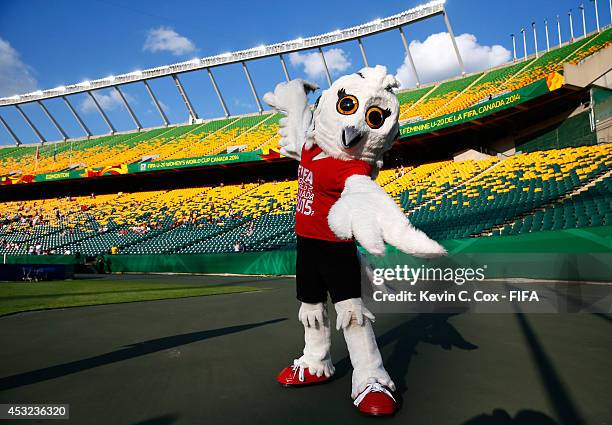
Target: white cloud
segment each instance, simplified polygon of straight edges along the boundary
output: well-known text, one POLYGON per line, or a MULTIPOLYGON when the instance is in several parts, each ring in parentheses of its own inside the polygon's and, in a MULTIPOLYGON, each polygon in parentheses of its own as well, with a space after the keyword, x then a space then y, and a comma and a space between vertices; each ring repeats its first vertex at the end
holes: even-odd
MULTIPOLYGON (((319 79, 325 76, 325 70, 323 62, 318 52, 308 53, 300 53, 294 52, 289 55, 290 62, 293 67, 303 66, 305 74, 312 79, 319 79)), ((335 74, 342 72, 349 68, 351 65, 346 53, 342 48, 333 48, 324 52, 325 60, 330 73, 335 74)))
MULTIPOLYGON (((92 93, 104 111, 112 111, 124 107, 123 102, 119 94, 114 89, 107 94, 101 93, 92 93)), ((81 103, 80 108, 82 112, 87 113, 85 112, 98 111, 94 103, 88 95, 81 103)), ((136 103, 133 97, 124 92, 125 99, 131 104, 136 103)))
POLYGON ((177 56, 195 52, 197 49, 194 43, 189 39, 179 34, 171 27, 163 27, 155 28, 149 30, 143 48, 144 51, 156 52, 163 51, 167 51, 177 56))
MULTIPOLYGON (((414 60, 421 82, 425 83, 442 80, 460 74, 460 68, 448 33, 444 32, 430 35, 424 42, 413 40, 410 44, 410 51, 414 60)), ((467 72, 472 72, 484 70, 488 68, 500 65, 510 60, 511 56, 510 51, 500 45, 487 46, 479 44, 475 35, 466 33, 455 38, 467 72)), ((396 78, 400 81, 403 88, 413 87, 417 83, 407 58, 405 58, 404 62, 397 71, 396 78)))
POLYGON ((9 96, 34 91, 37 85, 36 79, 32 75, 32 68, 26 64, 22 62, 17 51, 12 47, 8 41, 0 38, 0 96, 9 96))

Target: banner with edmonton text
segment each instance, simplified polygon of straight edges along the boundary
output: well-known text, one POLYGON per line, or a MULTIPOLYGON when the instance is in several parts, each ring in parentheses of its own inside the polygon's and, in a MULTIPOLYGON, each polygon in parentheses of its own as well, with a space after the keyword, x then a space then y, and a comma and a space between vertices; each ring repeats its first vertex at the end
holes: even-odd
POLYGON ((123 164, 99 167, 39 174, 20 174, 0 177, 0 186, 7 185, 87 178, 91 178, 114 175, 127 174, 193 167, 201 167, 260 161, 269 161, 281 158, 280 152, 274 149, 261 150, 188 158, 174 159, 132 164, 123 164))
POLYGON ((553 91, 561 87, 564 82, 563 76, 556 72, 544 78, 521 88, 457 112, 430 119, 402 125, 400 128, 400 137, 405 138, 434 131, 478 119, 523 103, 553 91))

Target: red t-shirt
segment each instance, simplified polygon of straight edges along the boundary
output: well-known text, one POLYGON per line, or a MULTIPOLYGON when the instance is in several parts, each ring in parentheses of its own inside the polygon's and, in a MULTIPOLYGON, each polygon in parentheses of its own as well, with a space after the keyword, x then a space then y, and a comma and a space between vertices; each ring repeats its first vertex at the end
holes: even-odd
POLYGON ((303 148, 298 173, 298 191, 296 211, 296 220, 295 230, 297 235, 304 237, 337 242, 346 241, 337 237, 329 227, 328 222, 328 214, 330 209, 340 197, 345 185, 345 180, 354 175, 371 175, 372 166, 364 161, 356 160, 344 160, 327 157, 313 161, 314 158, 322 152, 321 148, 315 144, 309 151, 303 148))

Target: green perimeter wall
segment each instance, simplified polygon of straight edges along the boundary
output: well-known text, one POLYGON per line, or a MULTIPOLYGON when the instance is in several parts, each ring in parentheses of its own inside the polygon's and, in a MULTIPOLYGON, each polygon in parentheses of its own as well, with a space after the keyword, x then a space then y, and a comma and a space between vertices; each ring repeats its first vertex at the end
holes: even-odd
MULTIPOLYGON (((368 257, 375 267, 394 267, 398 265, 414 267, 471 267, 487 264, 487 278, 516 277, 551 279, 592 280, 612 280, 612 226, 539 232, 522 235, 486 237, 444 241, 443 245, 448 249, 449 256, 441 259, 423 260, 412 257, 389 247, 385 257, 368 257)), ((287 275, 295 274, 296 250, 275 250, 277 251, 219 254, 114 255, 105 256, 113 272, 221 273, 242 274, 287 275)))
MULTIPOLYGON (((478 267, 487 264, 486 278, 519 277, 529 278, 612 281, 612 226, 547 231, 511 236, 496 236, 442 241, 450 256, 438 259, 425 260, 415 258, 389 247, 384 257, 367 256, 374 267, 394 268, 398 265, 413 267, 478 267)), ((218 254, 113 255, 105 256, 107 269, 115 273, 129 272, 237 274, 274 275, 295 275, 296 250, 276 250, 276 251, 218 254)), ((77 264, 83 261, 73 256, 23 256, 6 256, 6 264, 77 264)))

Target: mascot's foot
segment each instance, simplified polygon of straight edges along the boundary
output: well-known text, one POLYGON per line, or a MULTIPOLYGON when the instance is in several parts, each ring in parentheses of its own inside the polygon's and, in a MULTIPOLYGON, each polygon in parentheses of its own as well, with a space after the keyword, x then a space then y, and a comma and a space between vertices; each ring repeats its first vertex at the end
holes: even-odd
POLYGON ((392 394, 391 390, 387 387, 378 383, 373 383, 368 385, 364 391, 354 400, 354 404, 362 414, 376 416, 390 416, 396 413, 397 407, 397 403, 392 394))
POLYGON ((324 374, 319 377, 316 375, 310 374, 308 368, 301 367, 297 365, 293 365, 285 368, 278 374, 277 380, 282 386, 289 387, 297 387, 318 384, 324 383, 332 379, 328 377, 324 374))

